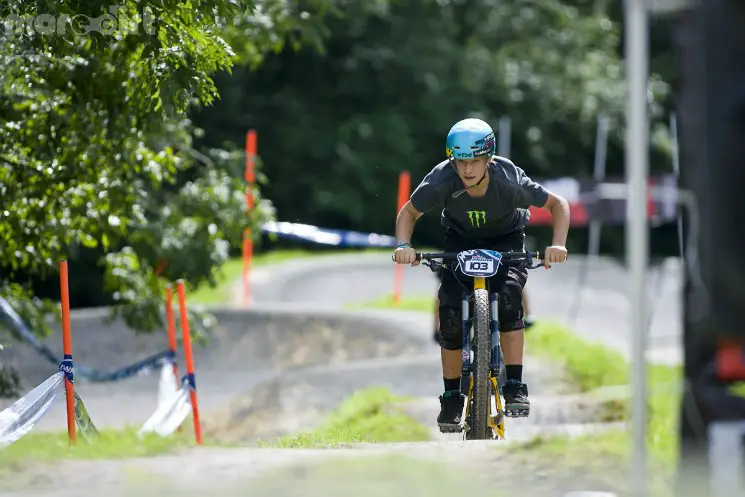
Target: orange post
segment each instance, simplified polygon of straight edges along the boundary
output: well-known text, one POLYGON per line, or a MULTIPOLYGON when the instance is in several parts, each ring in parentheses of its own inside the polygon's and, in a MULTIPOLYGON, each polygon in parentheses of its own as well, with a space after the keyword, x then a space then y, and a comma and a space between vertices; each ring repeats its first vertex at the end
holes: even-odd
POLYGON ((196 390, 195 371, 190 333, 183 280, 177 280, 177 287, 179 302, 182 332, 183 338, 185 359, 188 379, 190 387, 190 399, 192 408, 194 431, 197 444, 202 445, 202 439, 196 390))
POLYGON ((67 423, 69 443, 73 445, 76 443, 75 405, 74 388, 72 377, 72 347, 69 306, 68 268, 67 261, 60 261, 60 281, 62 321, 64 362, 69 362, 70 370, 70 376, 64 370, 65 376, 66 403, 67 411, 67 423))
POLYGON ((167 327, 170 350, 174 357, 173 371, 177 384, 179 384, 178 368, 175 361, 176 349, 177 346, 175 330, 175 321, 172 306, 172 289, 170 286, 166 288, 166 305, 167 327))
MULTIPOLYGON (((398 205, 397 214, 401 210, 408 200, 410 193, 410 176, 409 172, 404 170, 399 174, 398 197, 398 205)), ((401 301, 403 280, 403 265, 396 264, 394 270, 394 301, 397 305, 401 301)))
MULTIPOLYGON (((247 132, 245 146, 246 163, 245 178, 247 184, 246 189, 246 203, 249 214, 253 208, 254 204, 253 198, 251 190, 255 182, 255 161, 257 150, 257 138, 256 131, 252 129, 247 132)), ((253 254, 253 248, 252 233, 250 228, 245 228, 243 236, 243 301, 244 305, 248 305, 250 300, 250 277, 251 261, 253 254)))
MULTIPOLYGON (((172 289, 169 285, 166 289, 166 306, 167 328, 169 343, 169 348, 174 358, 173 367, 173 373, 176 381, 177 389, 180 388, 180 379, 178 373, 178 368, 175 360, 177 343, 175 329, 175 321, 172 306, 172 289)), ((177 429, 180 433, 182 429, 180 425, 177 429)))

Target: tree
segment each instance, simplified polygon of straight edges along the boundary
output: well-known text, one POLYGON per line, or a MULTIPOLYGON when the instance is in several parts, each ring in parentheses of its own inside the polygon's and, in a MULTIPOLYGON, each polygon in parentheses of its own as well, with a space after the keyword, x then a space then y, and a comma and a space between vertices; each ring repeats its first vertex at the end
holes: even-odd
MULTIPOLYGON (((246 223, 260 223, 272 217, 272 204, 253 189, 258 206, 247 219, 240 166, 241 152, 216 148, 201 154, 191 143, 196 130, 185 115, 191 105, 209 106, 219 95, 211 77, 221 71, 229 72, 240 56, 255 66, 266 52, 280 49, 286 40, 318 42, 319 15, 300 12, 295 3, 272 0, 117 1, 65 0, 14 4, 0 9, 0 16, 6 20, 0 44, 0 206, 0 268, 0 290, 40 335, 50 331, 42 316, 52 308, 49 300, 31 298, 29 278, 56 278, 58 260, 79 257, 82 250, 97 250, 105 267, 104 288, 89 288, 90 292, 110 291, 116 303, 111 316, 122 315, 130 326, 146 332, 162 326, 162 291, 165 284, 181 277, 192 288, 206 281, 213 285, 216 271, 227 256, 229 243, 237 239, 246 223), (237 54, 227 39, 240 49, 237 54)), ((324 3, 316 0, 311 4, 319 9, 324 3)))
MULTIPOLYGON (((623 66, 617 51, 620 33, 617 25, 601 13, 584 12, 560 0, 499 2, 495 0, 449 2, 376 0, 344 3, 345 19, 328 22, 330 34, 322 55, 308 51, 284 52, 267 58, 255 72, 237 69, 233 77, 216 79, 220 91, 235 98, 191 115, 200 126, 215 130, 214 138, 241 140, 236 131, 249 124, 260 130, 262 149, 273 151, 265 160, 269 183, 264 191, 272 199, 282 220, 391 234, 395 215, 397 174, 408 168, 415 183, 444 157, 444 138, 451 124, 470 115, 480 116, 496 126, 499 116, 510 114, 513 123, 512 158, 533 176, 591 175, 596 121, 599 111, 612 116, 615 126, 609 151, 609 173, 622 170, 624 93, 623 66)), ((661 117, 659 101, 667 92, 666 84, 654 76, 652 110, 658 128, 661 117)), ((423 244, 439 243, 436 221, 416 233, 423 244)), ((666 132, 655 129, 655 157, 666 153, 666 132)), ((215 145, 207 136, 203 143, 215 145)))

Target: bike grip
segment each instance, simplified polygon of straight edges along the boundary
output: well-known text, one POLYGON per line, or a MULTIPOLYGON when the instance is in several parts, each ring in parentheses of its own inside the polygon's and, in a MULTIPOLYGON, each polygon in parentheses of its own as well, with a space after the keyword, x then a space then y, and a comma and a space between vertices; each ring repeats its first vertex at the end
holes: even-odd
MULTIPOLYGON (((422 254, 423 253, 417 252, 416 255, 416 260, 419 261, 421 260, 422 254)), ((392 254, 391 257, 392 261, 395 262, 395 254, 392 254)))

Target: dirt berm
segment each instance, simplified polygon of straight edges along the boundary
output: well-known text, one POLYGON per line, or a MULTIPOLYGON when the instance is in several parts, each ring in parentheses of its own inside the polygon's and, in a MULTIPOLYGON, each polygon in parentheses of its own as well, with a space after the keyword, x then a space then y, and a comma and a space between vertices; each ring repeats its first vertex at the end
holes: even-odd
MULTIPOLYGON (((248 392, 260 382, 274 378, 271 397, 282 397, 282 387, 296 382, 303 376, 292 369, 318 365, 343 365, 353 361, 418 355, 434 346, 403 323, 369 314, 358 315, 341 311, 315 312, 306 310, 257 306, 254 310, 212 309, 218 324, 205 345, 194 345, 197 388, 206 426, 214 425, 209 414, 216 409, 223 412, 230 399, 248 392)), ((107 323, 107 309, 87 309, 71 312, 71 323, 75 363, 106 370, 119 368, 167 348, 167 333, 136 334, 120 322, 107 323)), ((158 372, 116 382, 91 384, 82 379, 76 379, 76 386, 88 409, 95 424, 100 427, 142 424, 156 407, 158 372)), ((17 342, 0 352, 0 360, 18 370, 25 393, 56 372, 56 367, 45 360, 31 347, 17 342)), ((64 408, 60 405, 46 416, 36 429, 64 429, 64 408)), ((58 331, 44 342, 61 357, 62 341, 58 331)), ((182 375, 184 371, 182 349, 179 343, 179 368, 182 375)), ((0 399, 0 408, 7 406, 16 399, 0 399)), ((342 398, 351 392, 345 389, 337 395, 342 398)))

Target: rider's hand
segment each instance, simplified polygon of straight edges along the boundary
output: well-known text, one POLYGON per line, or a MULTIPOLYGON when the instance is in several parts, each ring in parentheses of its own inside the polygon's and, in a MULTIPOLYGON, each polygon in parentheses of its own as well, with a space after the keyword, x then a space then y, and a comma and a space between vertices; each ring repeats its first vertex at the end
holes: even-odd
POLYGON ((566 247, 557 245, 553 245, 546 248, 543 261, 546 269, 548 269, 551 267, 551 263, 563 263, 567 258, 567 251, 566 247))
POLYGON ((420 264, 420 261, 416 260, 416 252, 414 248, 408 247, 399 247, 394 252, 394 258, 396 263, 401 264, 411 264, 412 266, 416 266, 420 264))

